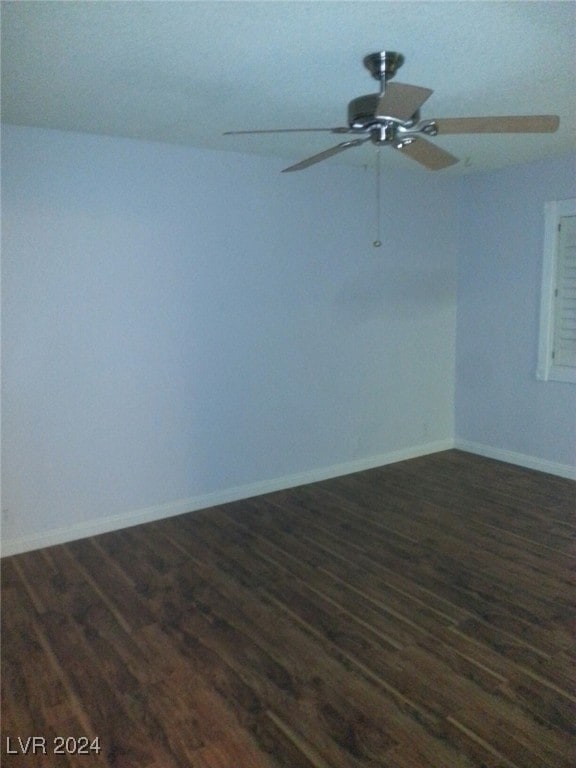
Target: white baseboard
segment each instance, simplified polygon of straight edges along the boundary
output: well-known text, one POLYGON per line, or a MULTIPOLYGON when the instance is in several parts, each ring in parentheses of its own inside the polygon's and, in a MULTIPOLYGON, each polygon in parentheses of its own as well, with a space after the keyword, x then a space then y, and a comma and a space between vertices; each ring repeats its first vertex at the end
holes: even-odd
POLYGON ((576 467, 570 465, 557 463, 531 456, 474 442, 459 439, 455 439, 453 447, 468 452, 505 462, 570 479, 576 480, 576 467))
POLYGON ((1 556, 3 557, 59 544, 162 519, 276 491, 312 483, 446 450, 454 448, 454 440, 448 439, 419 445, 384 454, 277 478, 239 486, 203 495, 196 496, 161 505, 131 511, 123 514, 95 519, 69 526, 11 539, 3 539, 1 545, 1 556))

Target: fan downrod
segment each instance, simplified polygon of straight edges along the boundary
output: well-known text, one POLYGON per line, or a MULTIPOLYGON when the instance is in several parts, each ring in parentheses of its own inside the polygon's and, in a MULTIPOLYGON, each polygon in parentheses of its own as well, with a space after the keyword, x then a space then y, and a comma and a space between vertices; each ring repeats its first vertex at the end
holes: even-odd
POLYGON ((399 53, 391 51, 374 52, 366 56, 363 61, 365 66, 370 72, 374 78, 381 82, 385 82, 394 77, 396 72, 402 65, 404 61, 404 57, 399 53))

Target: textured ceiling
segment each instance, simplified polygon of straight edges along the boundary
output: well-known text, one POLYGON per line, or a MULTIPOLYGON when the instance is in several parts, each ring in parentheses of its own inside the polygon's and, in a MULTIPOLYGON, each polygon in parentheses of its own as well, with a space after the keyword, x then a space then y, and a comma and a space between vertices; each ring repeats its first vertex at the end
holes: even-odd
MULTIPOLYGON (((460 173, 553 157, 576 150, 575 30, 576 6, 575 2, 337 2, 323 1, 309 2, 20 2, 2 2, 2 119, 11 123, 186 144, 202 148, 277 156, 279 168, 339 143, 340 137, 322 133, 261 136, 221 136, 225 130, 331 126, 345 125, 347 102, 379 88, 361 62, 367 53, 394 49, 406 58, 396 80, 435 89, 422 111, 422 117, 522 114, 559 114, 561 122, 558 133, 539 135, 478 135, 437 137, 434 142, 461 158, 461 163, 440 173, 460 173)), ((338 155, 325 162, 364 165, 374 163, 376 151, 370 143, 338 155)), ((382 165, 427 172, 400 153, 383 150, 382 165)))

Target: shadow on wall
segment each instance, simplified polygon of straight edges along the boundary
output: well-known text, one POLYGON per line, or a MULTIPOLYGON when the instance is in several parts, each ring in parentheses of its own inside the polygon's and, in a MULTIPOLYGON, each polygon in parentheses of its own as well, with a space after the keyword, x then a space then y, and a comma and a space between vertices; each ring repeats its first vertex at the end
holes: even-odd
POLYGON ((416 309, 420 315, 428 309, 454 304, 456 297, 456 289, 454 271, 447 268, 424 270, 412 270, 394 267, 384 270, 380 268, 361 271, 356 277, 347 283, 337 295, 336 303, 339 309, 360 320, 369 320, 389 315, 391 310, 397 313, 412 315, 416 309))

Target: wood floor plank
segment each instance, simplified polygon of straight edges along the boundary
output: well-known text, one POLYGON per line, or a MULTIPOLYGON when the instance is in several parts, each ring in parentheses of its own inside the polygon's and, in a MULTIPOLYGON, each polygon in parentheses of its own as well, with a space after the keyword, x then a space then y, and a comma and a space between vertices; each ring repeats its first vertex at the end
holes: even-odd
POLYGON ((2 560, 2 765, 29 765, 31 756, 7 754, 7 736, 60 735, 100 737, 100 755, 36 755, 33 765, 138 768, 563 768, 576 764, 575 670, 576 483, 459 451, 448 451, 8 558, 2 560))
MULTIPOLYGON (((500 606, 493 595, 479 603, 479 595, 470 589, 463 589, 450 572, 444 577, 444 563, 436 564, 435 573, 441 575, 443 587, 438 589, 445 595, 449 594, 452 600, 465 606, 466 600, 476 615, 467 612, 477 621, 484 624, 489 620, 487 630, 490 635, 496 635, 494 642, 498 642, 501 636, 507 642, 515 644, 527 655, 531 654, 537 661, 547 656, 557 648, 550 643, 549 633, 541 631, 539 627, 512 618, 506 609, 508 605, 500 606), (489 615, 485 615, 488 609, 484 605, 489 605, 489 615)), ((307 529, 300 526, 299 536, 293 536, 289 529, 281 531, 272 530, 271 535, 275 543, 288 549, 294 549, 306 557, 306 548, 311 546, 321 550, 337 559, 337 564, 330 564, 327 569, 336 580, 341 572, 346 572, 346 582, 354 583, 348 565, 353 563, 348 546, 344 541, 333 540, 319 533, 314 539, 303 534, 307 529)), ((354 560, 363 566, 364 573, 373 574, 368 585, 363 585, 364 594, 369 596, 382 587, 377 579, 382 567, 375 557, 363 554, 354 555, 354 560)), ((418 622, 421 627, 434 627, 438 620, 439 611, 425 607, 418 612, 418 622)), ((387 590, 387 608, 389 612, 396 610, 396 615, 401 617, 405 613, 406 600, 387 590)), ((244 518, 254 524, 258 523, 258 517, 254 517, 255 503, 244 506, 244 518)), ((265 517, 270 511, 260 508, 260 515, 265 517)), ((414 569, 404 562, 404 570, 408 569, 412 575, 414 569)), ((463 569, 457 568, 458 580, 463 569)), ((564 643, 569 643, 568 639, 564 636, 564 643)), ((433 557, 437 558, 436 552, 433 557)))

